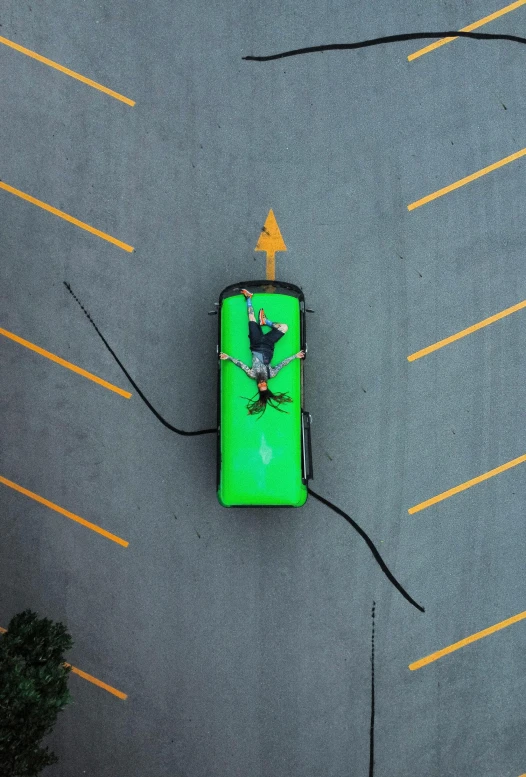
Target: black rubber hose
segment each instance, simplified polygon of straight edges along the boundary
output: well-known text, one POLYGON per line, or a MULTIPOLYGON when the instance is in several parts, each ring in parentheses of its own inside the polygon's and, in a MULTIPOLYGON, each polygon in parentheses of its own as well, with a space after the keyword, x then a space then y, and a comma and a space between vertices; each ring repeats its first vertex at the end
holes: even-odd
POLYGON ((425 32, 409 33, 387 36, 351 43, 330 44, 300 48, 266 56, 244 56, 243 60, 260 62, 273 60, 305 54, 337 50, 350 50, 390 43, 421 39, 452 37, 463 37, 481 40, 504 40, 521 43, 526 43, 526 38, 513 35, 503 34, 480 33, 459 31, 447 31, 443 32, 425 32))
POLYGON ((361 527, 345 512, 318 494, 308 487, 308 493, 347 520, 350 524, 360 535, 363 538, 370 549, 375 559, 384 573, 390 581, 404 597, 408 601, 416 608, 422 612, 425 612, 425 608, 418 604, 401 585, 392 574, 380 555, 377 549, 372 541, 361 527))
POLYGON ((184 436, 194 436, 213 433, 217 433, 217 428, 199 430, 195 431, 187 431, 176 428, 164 419, 152 405, 130 375, 94 322, 89 313, 84 307, 72 290, 70 285, 64 281, 64 285, 79 305, 101 339, 108 350, 140 397, 155 416, 165 427, 178 434, 184 436))
MULTIPOLYGON (((192 431, 180 430, 166 421, 151 404, 137 385, 106 340, 89 314, 71 288, 70 284, 64 281, 64 285, 79 305, 112 356, 146 405, 164 426, 177 434, 185 436, 193 436, 212 433, 217 433, 217 428, 192 431)), ((424 608, 417 603, 405 590, 394 577, 381 557, 374 544, 360 526, 345 512, 315 492, 308 488, 309 494, 346 519, 366 542, 380 567, 391 582, 408 601, 420 611, 425 612, 424 608)))

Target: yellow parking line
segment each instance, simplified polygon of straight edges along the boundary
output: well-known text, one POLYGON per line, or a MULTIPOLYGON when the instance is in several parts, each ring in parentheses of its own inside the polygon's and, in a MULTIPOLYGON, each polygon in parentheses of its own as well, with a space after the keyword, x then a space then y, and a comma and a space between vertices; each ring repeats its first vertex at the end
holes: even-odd
MULTIPOLYGON (((509 5, 461 29, 462 32, 470 32, 512 11, 525 4, 526 0, 518 0, 509 5)), ((451 41, 458 39, 458 36, 453 36, 442 39, 415 52, 407 57, 409 62, 440 47, 451 41)))
POLYGON ((0 327, 0 334, 47 358, 76 373, 126 398, 131 398, 131 393, 124 390, 71 363, 36 345, 0 327))
POLYGON ((413 361, 443 347, 503 318, 526 307, 526 300, 521 302, 479 322, 457 333, 435 343, 412 354, 407 357, 407 361, 413 361))
POLYGON ((463 178, 458 181, 420 199, 408 205, 407 208, 410 211, 465 185, 470 182, 521 157, 526 155, 526 148, 523 149, 466 177, 463 178))
POLYGON ((71 666, 72 672, 78 675, 84 679, 92 683, 114 695, 123 700, 127 699, 127 694, 120 691, 89 674, 71 665, 66 663, 65 666, 71 666))
MULTIPOLYGON (((109 692, 123 700, 127 699, 127 694, 124 693, 101 681, 89 674, 66 662, 65 661, 64 666, 71 667, 71 671, 86 680, 109 692)), ((7 629, 0 627, 0 633, 7 633, 7 629)))
POLYGON ((521 613, 461 640, 447 647, 433 653, 409 665, 409 670, 416 670, 439 659, 445 655, 449 654, 465 646, 496 632, 522 620, 526 618, 526 611, 521 613))
POLYGON ((9 487, 33 499, 38 502, 96 532, 124 547, 128 547, 128 542, 113 534, 69 511, 40 496, 9 480, 0 475, 0 482, 9 487))
POLYGON ((0 43, 12 48, 32 58, 82 82, 123 102, 130 106, 134 106, 136 102, 92 80, 49 59, 4 37, 0 36, 0 43))
POLYGON ((453 495, 465 490, 479 483, 505 471, 526 461, 526 455, 521 456, 470 480, 421 503, 407 510, 409 514, 414 514, 453 495))
POLYGON ((0 180, 0 188, 1 188, 63 219, 83 229, 104 239, 128 252, 134 252, 133 247, 79 220, 64 212, 5 183, 0 180))

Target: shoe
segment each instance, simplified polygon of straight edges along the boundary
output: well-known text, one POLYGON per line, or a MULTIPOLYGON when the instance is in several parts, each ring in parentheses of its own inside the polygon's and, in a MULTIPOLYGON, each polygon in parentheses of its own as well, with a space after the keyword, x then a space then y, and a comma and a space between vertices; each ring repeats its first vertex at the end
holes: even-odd
POLYGON ((253 296, 253 293, 251 293, 247 290, 245 289, 241 289, 240 292, 242 294, 247 298, 249 298, 253 296))
POLYGON ((260 326, 265 326, 266 324, 266 316, 263 309, 262 308, 259 312, 259 322, 260 326))

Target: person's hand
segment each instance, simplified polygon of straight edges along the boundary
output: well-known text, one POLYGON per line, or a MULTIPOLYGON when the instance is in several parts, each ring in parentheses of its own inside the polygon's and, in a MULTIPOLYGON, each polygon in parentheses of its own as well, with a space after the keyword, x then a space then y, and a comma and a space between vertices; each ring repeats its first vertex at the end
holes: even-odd
POLYGON ((219 355, 220 359, 225 360, 229 358, 227 354, 222 352, 219 355))
POLYGON ((302 349, 302 351, 299 351, 296 355, 296 357, 301 359, 305 358, 305 353, 302 349))

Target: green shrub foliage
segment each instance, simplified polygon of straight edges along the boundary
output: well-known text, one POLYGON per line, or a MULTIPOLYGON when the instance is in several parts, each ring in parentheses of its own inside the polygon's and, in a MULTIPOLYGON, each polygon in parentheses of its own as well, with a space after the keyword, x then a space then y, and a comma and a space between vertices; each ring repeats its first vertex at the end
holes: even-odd
POLYGON ((0 635, 0 776, 5 777, 34 777, 45 767, 56 762, 58 758, 46 747, 41 747, 41 740, 52 730, 58 714, 71 700, 67 685, 68 675, 72 668, 64 665, 64 655, 72 646, 72 640, 64 625, 45 618, 41 619, 33 612, 27 610, 11 618, 6 634, 0 635))

